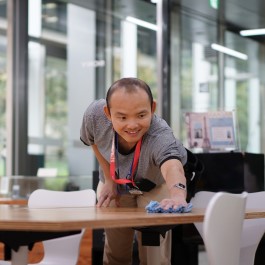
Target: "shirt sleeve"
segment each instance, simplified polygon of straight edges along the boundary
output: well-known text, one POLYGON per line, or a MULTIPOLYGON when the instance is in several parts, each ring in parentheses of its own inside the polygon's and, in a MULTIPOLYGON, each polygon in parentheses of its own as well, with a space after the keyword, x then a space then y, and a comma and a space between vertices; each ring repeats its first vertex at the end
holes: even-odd
POLYGON ((149 133, 151 134, 150 141, 148 145, 150 149, 151 147, 153 160, 157 166, 161 167, 162 164, 168 160, 173 159, 177 159, 184 165, 187 159, 187 153, 185 148, 180 140, 175 137, 171 128, 167 124, 164 120, 160 119, 156 119, 153 125, 153 130, 149 133))
POLYGON ((88 106, 84 113, 80 131, 80 140, 86 145, 92 145, 94 144, 95 126, 95 121, 94 123, 95 118, 98 101, 94 101, 88 106))
POLYGON ((164 144, 158 149, 157 148, 156 161, 160 168, 161 167, 163 163, 171 159, 177 159, 184 165, 186 162, 187 158, 187 154, 186 150, 180 141, 173 136, 173 135, 167 134, 163 136, 163 140, 164 144))

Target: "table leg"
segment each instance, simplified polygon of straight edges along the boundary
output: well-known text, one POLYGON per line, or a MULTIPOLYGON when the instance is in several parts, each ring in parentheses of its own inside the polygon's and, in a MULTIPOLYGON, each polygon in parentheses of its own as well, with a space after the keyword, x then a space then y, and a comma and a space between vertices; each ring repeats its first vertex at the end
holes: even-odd
POLYGON ((12 251, 11 255, 12 259, 11 264, 14 265, 27 265, 28 263, 28 246, 20 246, 18 251, 17 252, 13 250, 12 251))
POLYGON ((4 245, 4 260, 11 260, 11 248, 5 244, 4 245))

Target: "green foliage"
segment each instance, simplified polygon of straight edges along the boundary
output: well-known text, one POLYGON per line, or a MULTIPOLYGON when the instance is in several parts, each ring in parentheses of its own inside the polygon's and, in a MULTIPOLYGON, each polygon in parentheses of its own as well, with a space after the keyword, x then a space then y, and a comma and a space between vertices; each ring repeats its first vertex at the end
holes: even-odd
POLYGON ((47 57, 46 76, 46 92, 45 103, 46 107, 45 130, 45 137, 53 139, 59 139, 62 144, 62 146, 46 149, 45 158, 45 167, 54 167, 58 169, 58 176, 64 176, 68 175, 68 170, 67 161, 65 158, 65 147, 68 141, 67 134, 67 120, 68 116, 67 101, 67 90, 66 65, 66 61, 51 57, 47 57))
POLYGON ((68 178, 66 177, 62 178, 62 177, 58 178, 55 178, 45 179, 45 183, 44 185, 46 189, 53 190, 64 190, 64 188, 67 182, 68 182, 68 178))
POLYGON ((248 103, 248 86, 246 81, 242 82, 238 82, 237 85, 236 95, 237 101, 236 105, 237 109, 236 110, 237 118, 239 129, 239 136, 240 146, 242 151, 247 151, 248 139, 248 107, 247 109, 248 103))

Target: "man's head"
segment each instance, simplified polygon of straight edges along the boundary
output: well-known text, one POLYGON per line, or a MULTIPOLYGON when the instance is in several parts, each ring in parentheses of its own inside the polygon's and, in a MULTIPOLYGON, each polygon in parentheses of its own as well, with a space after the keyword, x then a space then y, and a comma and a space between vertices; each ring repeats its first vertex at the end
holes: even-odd
POLYGON ((154 102, 153 97, 150 87, 143 81, 137 78, 122 78, 122 79, 115 81, 108 90, 107 92, 106 99, 107 106, 110 110, 110 99, 112 95, 117 89, 121 89, 122 88, 126 89, 128 93, 134 92, 137 88, 143 89, 147 94, 149 98, 150 102, 150 105, 152 108, 153 100, 154 102))
POLYGON ((156 107, 150 88, 145 82, 139 79, 135 78, 124 78, 115 82, 109 89, 107 93, 106 100, 106 105, 104 109, 106 115, 113 125, 114 130, 121 136, 128 146, 133 146, 148 130, 150 126, 152 117, 156 107))

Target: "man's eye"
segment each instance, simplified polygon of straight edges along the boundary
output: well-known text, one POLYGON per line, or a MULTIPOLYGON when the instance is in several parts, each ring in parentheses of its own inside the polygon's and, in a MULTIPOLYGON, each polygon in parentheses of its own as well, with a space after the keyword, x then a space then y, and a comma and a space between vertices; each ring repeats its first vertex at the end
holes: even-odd
POLYGON ((140 113, 139 118, 144 118, 145 116, 145 114, 141 114, 140 113))

